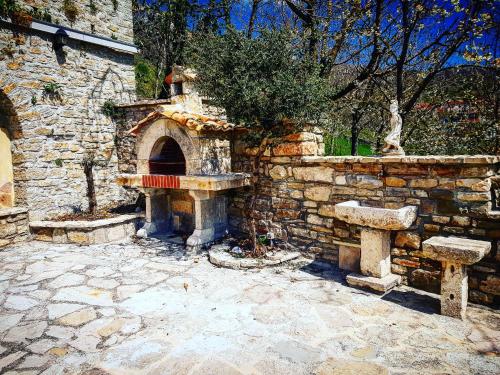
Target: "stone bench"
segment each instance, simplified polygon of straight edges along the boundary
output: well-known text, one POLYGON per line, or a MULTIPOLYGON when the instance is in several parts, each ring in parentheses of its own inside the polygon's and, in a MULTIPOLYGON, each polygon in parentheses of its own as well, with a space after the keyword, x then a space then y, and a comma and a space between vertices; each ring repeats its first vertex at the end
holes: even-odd
POLYGON ((466 266, 474 264, 483 258, 491 250, 491 246, 490 242, 452 237, 445 237, 435 236, 423 242, 423 252, 425 257, 442 262, 441 285, 441 314, 461 319, 465 318, 468 294, 468 280, 466 266))

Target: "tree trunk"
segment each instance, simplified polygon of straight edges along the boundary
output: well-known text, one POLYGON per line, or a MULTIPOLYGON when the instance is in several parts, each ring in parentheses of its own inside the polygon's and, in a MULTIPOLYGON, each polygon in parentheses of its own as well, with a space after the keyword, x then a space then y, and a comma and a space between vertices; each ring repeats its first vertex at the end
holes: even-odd
POLYGON ((88 210, 91 214, 95 214, 97 206, 93 173, 94 162, 93 158, 87 158, 89 159, 84 159, 83 164, 84 173, 86 178, 87 188, 87 196, 89 205, 88 210))
POLYGON ((250 38, 251 38, 254 28, 255 21, 257 14, 258 7, 261 0, 253 0, 250 17, 249 20, 247 32, 247 37, 250 38))
POLYGON ((352 112, 351 125, 351 155, 354 156, 358 155, 359 134, 360 130, 359 128, 359 124, 361 117, 359 110, 360 109, 356 109, 352 112))

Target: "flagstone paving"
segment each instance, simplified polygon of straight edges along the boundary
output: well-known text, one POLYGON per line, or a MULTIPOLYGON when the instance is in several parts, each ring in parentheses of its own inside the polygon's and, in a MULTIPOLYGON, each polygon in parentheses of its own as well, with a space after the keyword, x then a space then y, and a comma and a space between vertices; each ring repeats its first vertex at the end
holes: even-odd
POLYGON ((500 312, 470 305, 466 322, 438 315, 438 298, 407 288, 400 288, 383 297, 350 288, 343 281, 341 272, 330 264, 302 260, 270 269, 247 271, 216 268, 203 257, 184 258, 181 247, 153 241, 137 243, 109 244, 84 247, 33 242, 5 249, 0 255, 0 373, 11 374, 330 374, 500 374, 500 312))

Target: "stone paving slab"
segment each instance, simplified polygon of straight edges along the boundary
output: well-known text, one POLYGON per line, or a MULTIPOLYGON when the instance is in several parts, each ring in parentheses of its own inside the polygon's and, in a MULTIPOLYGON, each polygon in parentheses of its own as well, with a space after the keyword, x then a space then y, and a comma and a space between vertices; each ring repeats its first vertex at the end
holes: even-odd
POLYGON ((0 373, 13 374, 328 374, 500 374, 500 312, 470 305, 466 321, 461 321, 439 315, 439 298, 404 287, 398 288, 383 297, 348 287, 338 269, 326 263, 296 260, 286 265, 260 270, 235 270, 214 267, 205 257, 185 258, 182 247, 150 240, 143 242, 87 246, 61 245, 39 242, 32 242, 8 248, 0 253, 0 373))

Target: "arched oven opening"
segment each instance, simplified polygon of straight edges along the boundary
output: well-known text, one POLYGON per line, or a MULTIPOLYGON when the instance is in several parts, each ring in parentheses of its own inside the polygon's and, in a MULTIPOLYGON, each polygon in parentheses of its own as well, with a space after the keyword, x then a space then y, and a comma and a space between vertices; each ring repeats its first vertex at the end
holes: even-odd
POLYGON ((163 137, 158 140, 153 148, 149 161, 149 174, 162 175, 186 175, 186 161, 183 153, 178 143, 172 137, 163 137))

